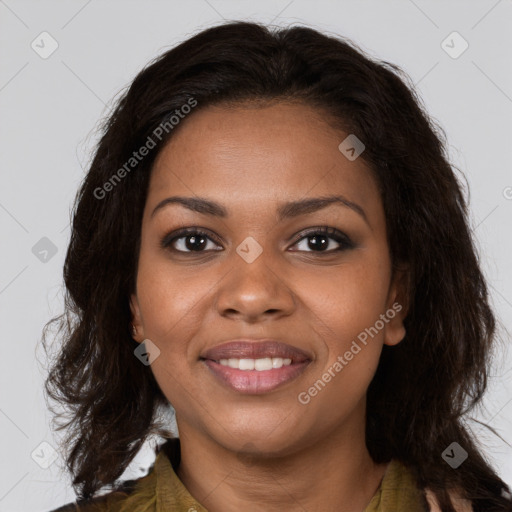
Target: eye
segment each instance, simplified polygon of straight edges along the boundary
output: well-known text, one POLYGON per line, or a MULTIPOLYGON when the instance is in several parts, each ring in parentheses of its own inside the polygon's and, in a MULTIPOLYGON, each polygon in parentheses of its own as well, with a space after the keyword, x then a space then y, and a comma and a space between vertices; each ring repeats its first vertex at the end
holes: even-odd
POLYGON ((208 241, 213 242, 214 240, 218 243, 215 237, 208 233, 198 228, 185 228, 167 235, 162 239, 160 244, 162 248, 170 248, 176 252, 188 253, 197 252, 205 252, 205 249, 208 249, 208 241))
POLYGON ((300 237, 294 245, 303 244, 303 248, 298 251, 324 253, 331 253, 353 248, 354 246, 353 242, 342 232, 334 228, 325 226, 310 229, 306 232, 301 232, 300 237), (332 248, 332 241, 339 246, 332 248), (309 251, 305 248, 310 248, 313 250, 309 251))
MULTIPOLYGON (((294 244, 298 246, 303 243, 303 247, 298 249, 298 252, 308 252, 327 253, 329 254, 353 248, 354 245, 350 238, 340 231, 334 228, 325 226, 311 228, 306 231, 302 231, 294 244), (331 247, 333 241, 338 247, 331 247), (308 248, 313 250, 308 251, 308 248)), ((178 253, 201 253, 210 250, 218 251, 223 249, 214 249, 216 244, 221 245, 220 240, 214 235, 199 228, 189 227, 168 234, 161 240, 160 244, 162 248, 171 250, 178 253)))

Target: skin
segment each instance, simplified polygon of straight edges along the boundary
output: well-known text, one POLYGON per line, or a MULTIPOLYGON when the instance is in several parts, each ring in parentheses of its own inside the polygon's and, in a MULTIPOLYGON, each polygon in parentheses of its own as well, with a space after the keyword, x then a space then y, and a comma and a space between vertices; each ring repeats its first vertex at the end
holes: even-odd
POLYGON ((218 106, 201 109, 186 118, 155 160, 143 217, 137 286, 130 303, 138 343, 149 337, 161 352, 150 366, 165 396, 175 407, 183 457, 177 474, 192 495, 211 512, 305 510, 346 511, 363 510, 377 490, 388 465, 374 463, 364 445, 366 392, 377 367, 383 344, 396 345, 405 336, 403 307, 306 406, 298 401, 299 392, 307 391, 350 347, 353 340, 396 303, 403 304, 403 273, 392 273, 383 205, 374 179, 361 157, 351 162, 337 148, 347 134, 333 128, 322 119, 323 113, 299 103, 274 102, 263 107, 245 104, 232 108, 218 106), (307 351, 313 359, 301 376, 268 393, 245 396, 221 384, 198 357, 205 349, 241 337, 278 339, 307 351), (338 204, 278 222, 276 210, 279 205, 294 200, 339 194, 362 207, 368 220, 350 208, 338 204), (201 252, 190 252, 190 237, 175 242, 174 247, 188 252, 180 253, 158 245, 167 233, 188 226, 198 226, 216 235, 201 252), (171 204, 150 215, 160 200, 176 195, 207 198, 222 204, 230 214, 224 218, 194 212, 179 204, 171 204), (329 237, 329 245, 316 250, 308 243, 313 235, 296 237, 301 230, 322 226, 331 226, 345 233, 356 246, 333 253, 340 244, 329 237), (251 264, 240 257, 235 248, 251 235, 264 250, 251 264))

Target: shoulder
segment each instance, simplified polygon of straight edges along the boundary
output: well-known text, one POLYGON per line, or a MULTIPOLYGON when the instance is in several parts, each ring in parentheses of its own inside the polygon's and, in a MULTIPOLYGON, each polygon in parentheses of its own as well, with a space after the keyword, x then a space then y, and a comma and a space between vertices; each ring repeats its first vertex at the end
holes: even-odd
POLYGON ((77 501, 66 504, 50 512, 112 512, 119 509, 125 502, 129 495, 124 493, 116 492, 112 492, 103 496, 94 498, 87 500, 77 501))
POLYGON ((91 498, 87 500, 81 500, 66 504, 49 512, 112 512, 121 508, 128 498, 133 494, 137 485, 148 477, 143 477, 139 479, 124 481, 112 491, 103 495, 91 498))
MULTIPOLYGON (((414 503, 422 502, 422 509, 431 512, 443 512, 439 503, 433 491, 428 488, 422 489, 418 484, 417 477, 414 470, 397 459, 392 459, 388 473, 383 482, 382 486, 384 491, 389 488, 391 492, 395 492, 398 487, 404 500, 408 494, 414 499, 414 503)), ((463 498, 463 493, 449 490, 448 494, 455 512, 474 512, 470 501, 463 498)))
POLYGON ((148 506, 154 506, 156 499, 158 473, 164 471, 167 463, 171 468, 171 461, 179 463, 179 438, 172 438, 157 449, 155 453, 156 459, 148 469, 148 473, 140 478, 123 481, 113 486, 111 490, 105 494, 88 499, 66 504, 49 512, 131 512, 137 510, 146 510, 148 506))
MULTIPOLYGON (((456 512, 473 512, 472 506, 469 500, 462 498, 460 494, 456 492, 449 492, 450 499, 454 508, 456 512)), ((438 502, 434 494, 431 490, 427 489, 426 488, 425 493, 426 499, 429 506, 429 512, 442 512, 438 502)))

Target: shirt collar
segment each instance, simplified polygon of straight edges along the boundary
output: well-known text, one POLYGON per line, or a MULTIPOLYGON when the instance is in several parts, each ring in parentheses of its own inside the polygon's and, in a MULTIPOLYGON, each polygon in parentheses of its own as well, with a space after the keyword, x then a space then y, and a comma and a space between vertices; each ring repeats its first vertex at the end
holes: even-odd
MULTIPOLYGON (((166 512, 170 510, 178 512, 208 512, 188 491, 176 473, 180 462, 180 441, 178 437, 168 440, 160 449, 155 462, 156 490, 156 512, 166 512)), ((408 510, 408 512, 423 512, 429 509, 425 508, 422 492, 418 489, 412 474, 400 461, 393 459, 388 465, 380 485, 364 512, 395 512, 399 510, 408 510)))
POLYGON ((198 501, 194 499, 179 478, 176 473, 180 460, 180 447, 179 438, 174 438, 167 441, 158 454, 155 462, 156 484, 156 512, 166 512, 170 510, 178 512, 209 512, 198 501))

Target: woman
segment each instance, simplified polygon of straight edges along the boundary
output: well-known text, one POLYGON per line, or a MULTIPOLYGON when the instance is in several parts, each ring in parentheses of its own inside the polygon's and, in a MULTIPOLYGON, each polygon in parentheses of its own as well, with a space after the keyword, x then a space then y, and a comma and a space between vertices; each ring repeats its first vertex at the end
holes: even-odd
POLYGON ((68 407, 67 461, 80 501, 58 510, 337 511, 512 511, 509 490, 478 449, 462 416, 479 402, 484 392, 496 325, 468 224, 466 201, 446 155, 443 131, 430 120, 414 91, 403 82, 398 66, 372 60, 352 43, 302 27, 272 31, 255 23, 228 23, 202 32, 162 55, 137 76, 106 123, 93 161, 77 198, 65 268, 67 314, 60 318, 65 335, 62 350, 47 380, 47 393, 68 407), (117 480, 148 437, 155 434, 167 439, 147 477, 122 483, 117 480), (180 438, 174 438, 163 418, 172 403, 180 438))

